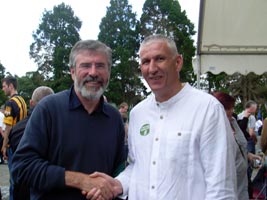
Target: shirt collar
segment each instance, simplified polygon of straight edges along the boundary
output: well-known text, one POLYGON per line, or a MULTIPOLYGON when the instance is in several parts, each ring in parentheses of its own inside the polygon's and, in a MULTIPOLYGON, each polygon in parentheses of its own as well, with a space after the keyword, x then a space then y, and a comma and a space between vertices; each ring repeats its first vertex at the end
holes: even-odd
POLYGON ((176 94, 166 101, 162 102, 157 102, 155 98, 155 95, 153 99, 153 100, 156 105, 161 107, 162 108, 166 108, 168 107, 179 100, 183 97, 185 92, 186 92, 190 89, 190 85, 187 83, 185 83, 182 89, 176 94))
MULTIPOLYGON (((70 90, 69 97, 69 109, 71 110, 78 109, 80 107, 84 109, 84 107, 80 101, 74 89, 74 86, 72 86, 70 90)), ((108 111, 108 108, 107 103, 104 102, 104 100, 103 96, 101 96, 99 105, 98 106, 94 112, 90 114, 93 115, 95 113, 101 113, 101 112, 107 116, 111 117, 110 116, 110 115, 108 111)))
POLYGON ((9 98, 11 98, 19 95, 16 93, 14 94, 9 98))

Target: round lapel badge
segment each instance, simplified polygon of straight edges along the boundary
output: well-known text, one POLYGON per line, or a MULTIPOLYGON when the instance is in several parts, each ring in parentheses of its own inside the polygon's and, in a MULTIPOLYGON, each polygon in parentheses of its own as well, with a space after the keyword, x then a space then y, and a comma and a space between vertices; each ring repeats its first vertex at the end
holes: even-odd
POLYGON ((150 132, 150 125, 149 124, 145 124, 141 127, 140 131, 140 135, 145 136, 149 134, 150 132))

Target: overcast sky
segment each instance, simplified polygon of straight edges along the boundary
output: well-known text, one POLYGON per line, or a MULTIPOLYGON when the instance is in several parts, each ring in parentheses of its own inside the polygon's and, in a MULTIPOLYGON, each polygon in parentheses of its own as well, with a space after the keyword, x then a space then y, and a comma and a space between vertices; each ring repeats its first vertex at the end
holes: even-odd
MULTIPOLYGON (((99 32, 99 25, 102 18, 106 13, 106 8, 109 4, 110 0, 85 1, 86 0, 23 0, 25 1, 17 0, 6 0, 0 2, 0 61, 6 69, 6 72, 10 72, 13 75, 23 76, 27 71, 37 71, 37 66, 29 57, 29 51, 30 45, 33 41, 32 36, 32 32, 38 28, 44 9, 48 10, 52 10, 54 6, 65 2, 65 4, 70 5, 74 11, 74 13, 82 22, 82 27, 80 31, 80 35, 82 39, 96 39, 99 32)), ((199 0, 179 0, 182 10, 186 10, 187 16, 195 26, 197 29, 199 6, 199 0)), ((142 12, 143 4, 145 0, 128 0, 133 7, 133 11, 137 13, 139 19, 142 12)), ((196 36, 193 38, 196 40, 196 36)))

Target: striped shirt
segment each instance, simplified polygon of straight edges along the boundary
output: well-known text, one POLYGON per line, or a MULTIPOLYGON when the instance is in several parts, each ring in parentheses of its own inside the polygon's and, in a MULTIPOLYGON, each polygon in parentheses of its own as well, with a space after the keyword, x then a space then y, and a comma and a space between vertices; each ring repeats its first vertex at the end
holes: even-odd
POLYGON ((20 95, 16 94, 15 94, 6 102, 4 114, 5 114, 4 121, 5 124, 10 126, 14 126, 17 122, 23 119, 27 116, 27 106, 24 100, 20 95))

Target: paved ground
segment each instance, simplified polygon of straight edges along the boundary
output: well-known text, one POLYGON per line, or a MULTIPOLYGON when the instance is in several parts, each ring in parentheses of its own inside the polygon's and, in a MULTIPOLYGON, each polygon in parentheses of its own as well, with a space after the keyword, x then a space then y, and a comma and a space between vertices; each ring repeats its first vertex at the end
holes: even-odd
POLYGON ((0 164, 0 184, 2 195, 2 200, 8 200, 9 196, 9 174, 8 165, 6 164, 0 164))

